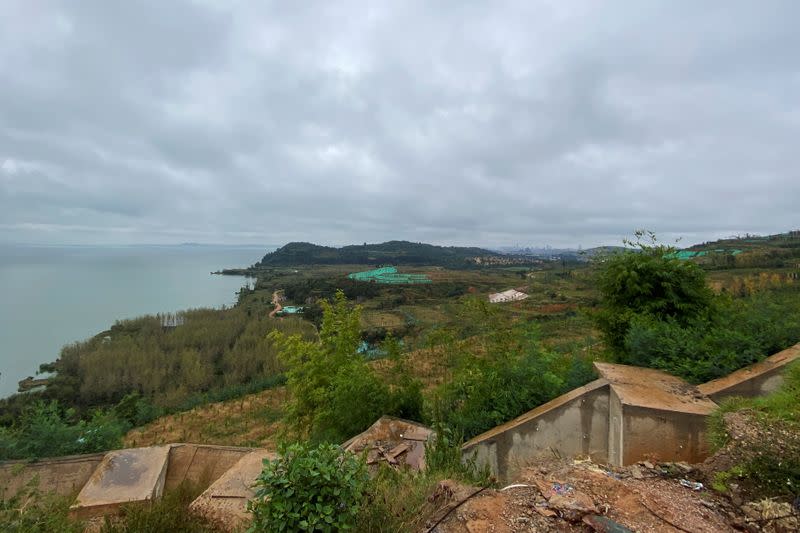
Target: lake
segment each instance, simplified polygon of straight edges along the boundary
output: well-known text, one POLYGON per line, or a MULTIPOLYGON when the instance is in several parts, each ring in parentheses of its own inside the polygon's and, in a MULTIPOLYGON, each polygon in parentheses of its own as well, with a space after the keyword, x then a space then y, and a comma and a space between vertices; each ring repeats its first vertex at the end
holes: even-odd
POLYGON ((274 246, 207 246, 199 245, 163 246, 49 246, 0 244, 0 398, 16 392, 18 380, 34 375, 40 363, 55 361, 63 344, 82 340, 109 328, 116 320, 161 312, 171 312, 190 308, 231 306, 236 300, 236 291, 248 281, 244 278, 209 274, 223 268, 246 267, 260 260, 274 246))

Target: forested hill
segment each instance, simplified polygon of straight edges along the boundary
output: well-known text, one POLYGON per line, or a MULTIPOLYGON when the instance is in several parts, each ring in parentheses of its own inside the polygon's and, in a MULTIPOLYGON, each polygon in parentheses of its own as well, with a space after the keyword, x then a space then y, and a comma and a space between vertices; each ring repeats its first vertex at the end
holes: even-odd
POLYGON ((279 266, 333 264, 371 264, 462 266, 464 266, 470 258, 501 255, 495 252, 475 247, 446 247, 406 241, 390 241, 385 243, 375 244, 351 245, 339 248, 322 246, 303 242, 292 242, 264 256, 258 266, 279 266))

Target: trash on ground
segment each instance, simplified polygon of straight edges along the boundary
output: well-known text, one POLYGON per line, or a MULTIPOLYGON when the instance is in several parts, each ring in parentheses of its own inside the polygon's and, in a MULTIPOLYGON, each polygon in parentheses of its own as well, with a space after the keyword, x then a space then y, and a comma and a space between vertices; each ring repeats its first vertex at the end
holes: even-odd
POLYGON ((695 491, 697 491, 702 490, 704 487, 703 483, 691 481, 684 479, 680 479, 679 482, 682 486, 689 488, 695 491))

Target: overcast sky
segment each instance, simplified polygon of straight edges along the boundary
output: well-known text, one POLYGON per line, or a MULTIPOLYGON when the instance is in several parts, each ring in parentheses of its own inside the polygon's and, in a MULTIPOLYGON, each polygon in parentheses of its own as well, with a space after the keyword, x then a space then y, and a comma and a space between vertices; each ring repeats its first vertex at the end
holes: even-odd
POLYGON ((0 242, 95 243, 281 243, 296 239, 331 244, 397 239, 458 244, 550 244, 556 246, 614 244, 637 228, 649 228, 667 238, 682 236, 687 243, 734 234, 779 232, 800 226, 800 1, 534 1, 504 2, 432 1, 352 2, 3 0, 0 4, 0 242))

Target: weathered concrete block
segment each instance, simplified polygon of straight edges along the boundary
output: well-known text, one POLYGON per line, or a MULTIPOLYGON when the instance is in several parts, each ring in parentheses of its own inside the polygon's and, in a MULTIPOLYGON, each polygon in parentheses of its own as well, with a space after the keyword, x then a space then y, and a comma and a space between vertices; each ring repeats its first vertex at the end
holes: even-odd
POLYGON ((595 363, 596 370, 610 383, 609 414, 610 418, 608 439, 609 445, 608 463, 619 466, 626 465, 651 457, 666 461, 699 462, 708 456, 706 440, 706 417, 717 409, 717 405, 695 387, 676 377, 657 370, 609 363, 595 363))
POLYGON ((256 479, 263 469, 263 459, 268 458, 273 459, 277 455, 266 450, 259 449, 245 455, 231 468, 190 504, 190 511, 203 517, 222 531, 236 531, 250 523, 251 518, 246 509, 247 503, 256 494, 253 488, 256 479))
POLYGON ((74 517, 82 519, 114 513, 124 504, 134 502, 144 502, 153 501, 161 497, 164 488, 170 445, 112 451, 106 454, 102 461, 78 495, 75 502, 70 508, 70 514, 74 517))

